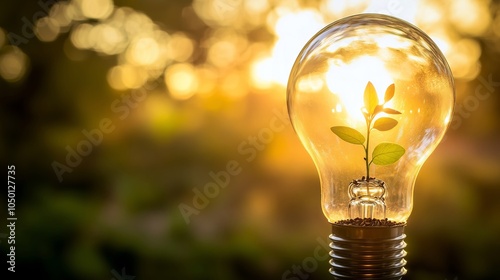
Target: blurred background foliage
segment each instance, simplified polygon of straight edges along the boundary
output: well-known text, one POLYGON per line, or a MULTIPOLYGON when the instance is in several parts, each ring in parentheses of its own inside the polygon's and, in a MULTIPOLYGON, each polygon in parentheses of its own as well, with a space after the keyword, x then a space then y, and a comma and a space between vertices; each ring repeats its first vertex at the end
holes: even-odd
MULTIPOLYGON (((321 213, 319 180, 312 161, 301 146, 289 123, 281 120, 285 108, 285 86, 291 66, 300 49, 312 35, 329 22, 355 13, 374 12, 395 15, 419 26, 437 42, 450 63, 456 79, 457 110, 447 137, 425 164, 416 182, 414 210, 407 228, 409 279, 498 279, 500 240, 500 112, 500 1, 483 0, 433 1, 261 0, 115 0, 78 0, 60 1, 42 0, 38 1, 3 1, 0 5, 0 30, 1 166, 16 164, 17 226, 16 260, 19 273, 34 273, 41 279, 115 279, 124 272, 139 279, 307 279, 328 279, 328 261, 319 261, 319 267, 301 276, 284 272, 302 264, 327 237, 331 229, 321 213), (184 220, 178 205, 193 205, 194 189, 203 191, 206 184, 214 181, 209 172, 221 173, 234 160, 242 170, 209 200, 208 206, 184 220), (97 131, 105 119, 111 127, 76 166, 69 166, 66 159, 70 150, 76 150, 87 139, 83 131, 97 131), (58 176, 53 163, 66 164, 67 170, 58 176), (273 132, 262 141, 263 130, 273 132), (273 121, 280 129, 269 130, 273 121)), ((1 220, 5 221, 7 190, 1 192, 1 220)), ((1 256, 7 254, 7 243, 2 239, 1 256)))

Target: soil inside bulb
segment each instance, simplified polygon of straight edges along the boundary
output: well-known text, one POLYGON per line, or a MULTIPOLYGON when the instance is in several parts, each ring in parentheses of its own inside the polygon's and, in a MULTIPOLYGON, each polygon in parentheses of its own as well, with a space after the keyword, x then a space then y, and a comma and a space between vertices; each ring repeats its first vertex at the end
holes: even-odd
POLYGON ((350 219, 340 220, 333 223, 335 225, 357 226, 372 227, 376 227, 378 226, 383 227, 398 226, 406 224, 403 222, 398 222, 390 220, 386 218, 385 219, 367 218, 356 218, 354 219, 350 219))

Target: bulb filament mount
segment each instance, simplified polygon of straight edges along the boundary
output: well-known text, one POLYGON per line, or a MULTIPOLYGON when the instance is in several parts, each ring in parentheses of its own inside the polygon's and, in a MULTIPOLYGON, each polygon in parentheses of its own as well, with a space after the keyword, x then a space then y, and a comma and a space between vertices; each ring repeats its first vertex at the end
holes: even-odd
POLYGON ((350 200, 348 209, 350 218, 352 219, 359 218, 367 218, 386 219, 386 207, 384 197, 386 190, 384 181, 374 178, 367 178, 366 180, 364 176, 359 180, 353 180, 350 184, 348 190, 350 200))

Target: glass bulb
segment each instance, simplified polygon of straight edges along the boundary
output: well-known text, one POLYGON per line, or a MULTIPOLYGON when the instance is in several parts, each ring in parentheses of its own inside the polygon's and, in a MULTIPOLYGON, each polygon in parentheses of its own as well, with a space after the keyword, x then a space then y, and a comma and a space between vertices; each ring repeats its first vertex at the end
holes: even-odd
POLYGON ((339 20, 327 26, 312 37, 299 54, 290 74, 287 90, 288 111, 295 131, 316 165, 321 181, 321 199, 323 212, 330 223, 357 218, 387 219, 396 222, 406 222, 412 211, 414 184, 420 168, 442 139, 452 117, 455 97, 452 73, 443 55, 434 42, 422 31, 409 23, 390 16, 371 14, 361 14, 339 20))

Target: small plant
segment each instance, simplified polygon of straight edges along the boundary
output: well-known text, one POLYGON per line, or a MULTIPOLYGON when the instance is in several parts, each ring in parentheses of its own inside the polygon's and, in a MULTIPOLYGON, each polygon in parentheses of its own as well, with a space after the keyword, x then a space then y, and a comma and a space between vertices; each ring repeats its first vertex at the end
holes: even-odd
POLYGON ((361 109, 366 121, 366 139, 358 130, 344 126, 337 126, 331 127, 331 131, 344 141, 357 145, 361 145, 365 151, 365 155, 364 159, 366 164, 366 180, 370 179, 370 167, 372 163, 379 165, 386 165, 394 163, 400 159, 405 154, 405 149, 400 145, 393 143, 380 143, 374 148, 370 160, 369 155, 370 134, 373 129, 380 131, 387 131, 395 127, 399 121, 389 117, 380 117, 375 119, 379 113, 393 114, 393 115, 402 113, 392 108, 385 108, 385 104, 391 100, 395 93, 395 85, 391 84, 386 90, 383 103, 379 104, 377 93, 372 83, 368 81, 364 93, 364 107, 361 109))

